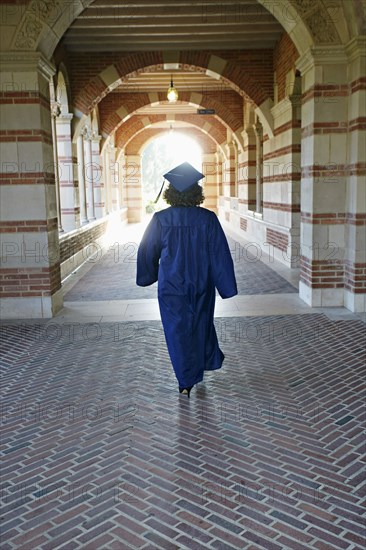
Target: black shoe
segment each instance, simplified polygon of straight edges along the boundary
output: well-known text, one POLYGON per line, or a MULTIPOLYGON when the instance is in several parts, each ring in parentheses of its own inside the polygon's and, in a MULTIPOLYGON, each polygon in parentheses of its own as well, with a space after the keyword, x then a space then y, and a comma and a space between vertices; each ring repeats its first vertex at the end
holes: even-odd
POLYGON ((187 395, 188 399, 190 397, 190 393, 192 388, 194 387, 192 386, 190 387, 183 388, 179 387, 179 393, 185 395, 187 395))

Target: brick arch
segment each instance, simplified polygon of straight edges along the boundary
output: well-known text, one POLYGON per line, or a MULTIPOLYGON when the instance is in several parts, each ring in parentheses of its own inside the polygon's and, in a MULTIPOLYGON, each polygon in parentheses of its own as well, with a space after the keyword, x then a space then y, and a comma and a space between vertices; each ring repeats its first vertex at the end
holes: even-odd
POLYGON ((123 122, 119 127, 115 134, 115 142, 116 146, 120 149, 124 149, 127 145, 134 137, 134 136, 143 131, 158 123, 166 120, 165 115, 159 115, 150 115, 146 116, 138 115, 134 115, 123 122))
MULTIPOLYGON (((159 123, 166 120, 165 115, 153 115, 147 116, 135 115, 121 126, 115 136, 115 140, 116 146, 120 149, 127 149, 132 141, 141 133, 151 129, 165 132, 166 130, 162 128, 155 128, 159 123)), ((186 133, 199 131, 210 139, 210 152, 212 152, 213 142, 216 151, 219 147, 225 156, 224 146, 226 143, 226 128, 218 121, 212 117, 206 117, 210 119, 200 123, 196 120, 192 120, 191 115, 181 115, 174 120, 184 122, 189 125, 189 128, 180 127, 175 129, 177 132, 186 133)))
MULTIPOLYGON (((239 67, 237 61, 214 56, 209 52, 180 51, 177 61, 179 70, 188 72, 197 71, 205 73, 209 71, 216 79, 228 85, 241 96, 254 103, 259 107, 264 102, 272 96, 272 67, 268 75, 257 75, 255 79, 250 73, 250 63, 247 64, 248 70, 239 67), (222 72, 217 72, 210 68, 214 59, 223 66, 222 72)), ((110 91, 128 79, 144 72, 162 71, 164 67, 163 52, 140 52, 135 54, 124 56, 112 64, 107 65, 103 70, 93 77, 89 81, 82 89, 76 92, 74 107, 84 114, 88 114, 110 91)))
POLYGON ((140 53, 123 56, 118 60, 112 64, 108 64, 97 75, 93 76, 83 88, 77 91, 74 102, 74 107, 84 114, 88 114, 110 91, 130 78, 135 77, 143 72, 151 72, 163 70, 163 56, 162 52, 142 52, 140 53))
MULTIPOLYGON (((151 99, 147 93, 139 94, 121 94, 124 103, 122 105, 118 98, 119 94, 111 94, 114 103, 120 105, 119 109, 111 111, 109 103, 110 95, 102 102, 100 110, 101 114, 104 110, 109 115, 101 117, 101 132, 104 139, 113 132, 118 131, 120 127, 126 128, 125 123, 136 116, 136 111, 140 108, 151 105, 151 99)), ((177 103, 186 104, 192 104, 197 107, 201 107, 215 109, 216 115, 210 116, 210 120, 214 119, 218 123, 226 128, 230 129, 233 133, 241 131, 243 122, 242 104, 241 100, 237 106, 240 110, 239 114, 233 109, 228 109, 226 105, 210 96, 202 96, 202 103, 194 103, 200 98, 194 93, 184 92, 180 94, 180 101, 177 103)), ((163 103, 167 100, 164 93, 158 94, 158 100, 163 103)), ((199 120, 203 121, 202 116, 196 115, 191 115, 191 120, 196 119, 199 126, 199 120)), ((204 117, 204 121, 208 122, 208 117, 204 117)), ((142 116, 139 124, 143 124, 142 120, 142 116)), ((167 117, 162 114, 164 120, 167 117)))
MULTIPOLYGON (((151 128, 146 128, 140 131, 130 140, 125 149, 125 155, 136 155, 141 154, 143 148, 147 146, 149 142, 156 138, 169 133, 169 129, 166 129, 150 127, 151 128)), ((200 128, 194 127, 190 128, 180 128, 178 132, 197 141, 200 146, 203 153, 215 153, 217 150, 217 144, 213 138, 208 134, 203 132, 200 128)), ((118 141, 117 146, 118 148, 118 141)))
MULTIPOLYGON (((41 51, 47 59, 51 59, 55 49, 64 34, 82 11, 91 4, 94 0, 85 0, 75 3, 68 0, 56 0, 40 3, 36 0, 30 0, 29 4, 23 14, 14 32, 10 50, 41 51)), ((282 0, 278 2, 268 2, 268 0, 256 0, 262 5, 276 18, 293 40, 300 54, 304 53, 313 45, 325 43, 342 43, 340 37, 345 41, 343 36, 344 18, 340 17, 332 20, 331 14, 327 9, 323 0, 282 0)), ((357 15, 356 10, 357 6, 353 6, 352 12, 347 15, 357 26, 357 15)))

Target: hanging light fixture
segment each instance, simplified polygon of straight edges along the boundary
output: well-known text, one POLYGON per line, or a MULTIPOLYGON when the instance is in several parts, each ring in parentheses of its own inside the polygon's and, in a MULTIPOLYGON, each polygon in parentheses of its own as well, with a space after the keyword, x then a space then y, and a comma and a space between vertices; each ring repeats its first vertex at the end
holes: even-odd
POLYGON ((168 89, 167 93, 167 97, 168 101, 172 103, 177 101, 178 97, 178 92, 174 86, 173 79, 173 78, 171 74, 171 79, 170 86, 168 89))

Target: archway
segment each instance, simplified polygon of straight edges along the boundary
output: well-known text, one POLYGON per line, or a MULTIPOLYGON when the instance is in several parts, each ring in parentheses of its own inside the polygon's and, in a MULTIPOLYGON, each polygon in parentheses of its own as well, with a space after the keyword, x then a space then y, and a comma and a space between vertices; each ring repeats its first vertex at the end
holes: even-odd
MULTIPOLYGON (((341 0, 330 3, 325 1, 284 0, 268 8, 293 40, 301 57, 295 64, 302 71, 304 86, 303 111, 314 115, 303 119, 302 140, 308 144, 301 179, 310 190, 308 200, 303 209, 304 234, 309 237, 302 248, 311 273, 315 273, 318 268, 312 251, 317 240, 317 225, 322 224, 333 234, 333 215, 346 212, 344 227, 360 214, 348 198, 358 196, 363 167, 359 154, 352 155, 362 144, 362 138, 358 132, 363 123, 362 112, 358 107, 357 90, 364 83, 361 63, 364 44, 360 35, 360 25, 355 23, 356 1, 353 8, 342 8, 341 0), (327 202, 323 199, 326 195, 316 183, 318 164, 322 167, 321 175, 328 171, 329 162, 336 160, 342 179, 340 190, 343 198, 347 193, 347 203, 342 199, 329 211, 327 202), (342 106, 342 115, 329 113, 317 98, 327 98, 331 93, 342 106), (344 153, 349 147, 325 146, 326 141, 337 142, 341 137, 335 132, 344 132, 352 145, 352 152, 344 153), (346 106, 348 99, 341 99, 348 94, 354 108, 350 118, 346 106), (336 73, 337 81, 329 91, 329 79, 336 73), (348 17, 334 18, 334 10, 348 17), (333 62, 342 65, 342 72, 332 66, 333 62), (345 68, 348 62, 353 65, 349 74, 345 68), (342 152, 330 156, 329 150, 342 152)), ((292 131, 299 133, 287 115, 291 110, 284 104, 272 106, 273 74, 261 66, 257 73, 245 70, 234 49, 199 50, 190 51, 183 42, 178 48, 145 48, 143 53, 114 52, 92 61, 92 69, 79 79, 80 86, 72 88, 72 97, 80 99, 75 107, 74 120, 90 114, 95 106, 119 84, 132 75, 154 68, 170 71, 172 67, 184 71, 197 70, 231 86, 241 97, 251 97, 269 139, 263 134, 264 155, 268 160, 270 155, 282 164, 288 161, 285 155, 296 153, 294 149, 284 149, 291 146, 292 131), (271 130, 276 139, 272 142, 271 130)), ((32 72, 32 83, 25 86, 38 113, 30 129, 39 143, 37 156, 45 165, 51 156, 48 149, 51 144, 44 109, 48 107, 47 94, 38 93, 53 71, 50 60, 56 46, 70 24, 82 10, 81 4, 72 15, 63 9, 67 3, 57 0, 50 2, 31 1, 23 4, 23 13, 14 20, 13 30, 6 35, 5 70, 11 65, 15 85, 32 72), (36 97, 32 97, 34 82, 37 88, 36 97)), ((46 212, 34 214, 34 221, 46 222, 48 241, 54 226, 53 174, 51 170, 41 176, 49 184, 47 200, 38 200, 39 204, 47 204, 46 212)), ((292 197, 280 197, 274 193, 267 201, 267 210, 272 210, 276 216, 276 224, 280 226, 281 209, 297 206, 292 197)), ((312 290, 309 300, 331 287, 320 275, 306 279, 306 266, 303 271, 305 284, 312 289, 312 282, 319 286, 312 290)), ((27 149, 26 157, 34 159, 35 137, 30 141, 26 134, 17 137, 28 144, 17 148, 11 159, 22 161, 23 150, 27 149)), ((342 271, 345 277, 349 264, 358 270, 362 260, 355 262, 358 238, 350 239, 348 264, 342 271)), ((248 136, 248 154, 237 160, 250 167, 255 145, 249 131, 248 136)), ((226 201, 238 209, 229 221, 238 226, 241 221, 237 197, 230 196, 226 201)), ((15 107, 9 107, 15 115, 17 108, 14 103, 29 103, 29 99, 23 93, 21 98, 14 99, 4 96, 15 107)), ((61 45, 54 58, 54 62, 66 61, 61 45)), ((26 175, 36 186, 39 182, 39 174, 33 171, 26 175)), ((123 121, 133 114, 122 107, 119 119, 123 121)), ((270 186, 275 190, 281 182, 275 173, 270 186)), ((282 230, 279 226, 277 245, 281 247, 282 230)), ((6 140, 10 151, 13 130, 6 140)), ((205 104, 192 97, 189 101, 197 105, 205 104)), ((72 73, 78 74, 72 62, 68 66, 72 73)), ((257 5, 267 6, 266 0, 260 0, 257 5)), ((12 115, 9 125, 10 130, 16 117, 12 115)), ((157 94, 149 93, 151 103, 157 94)), ((357 290, 359 285, 355 279, 353 287, 357 290)), ((242 201, 249 200, 243 194, 242 201)), ((255 216, 247 223, 256 221, 255 216)), ((50 285, 52 295, 55 287, 50 285)), ((155 15, 160 18, 161 10, 155 15)))
POLYGON ((155 201, 159 193, 162 183, 161 175, 167 172, 176 166, 186 161, 193 165, 197 170, 202 171, 202 153, 200 145, 192 138, 184 134, 178 130, 171 129, 160 136, 148 141, 144 146, 141 152, 142 184, 143 211, 150 213, 156 209, 164 208, 166 205, 162 194, 156 204, 155 201))

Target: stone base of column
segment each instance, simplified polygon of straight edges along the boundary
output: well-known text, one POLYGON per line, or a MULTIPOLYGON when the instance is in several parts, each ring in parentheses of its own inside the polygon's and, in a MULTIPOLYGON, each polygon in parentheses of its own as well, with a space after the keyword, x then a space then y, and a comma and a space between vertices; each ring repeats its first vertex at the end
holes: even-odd
POLYGON ((138 223, 142 221, 144 216, 143 213, 142 208, 134 208, 128 207, 127 215, 127 219, 128 223, 138 223))
POLYGON ((64 232, 72 231, 73 230, 78 227, 79 209, 74 207, 75 208, 65 209, 61 209, 62 219, 62 225, 64 232))
POLYGON ((308 286, 300 280, 299 285, 299 297, 307 304, 312 307, 340 307, 344 306, 344 289, 340 288, 329 288, 315 289, 308 286))
POLYGON ((103 218, 106 214, 104 205, 102 206, 96 206, 95 209, 95 219, 99 219, 103 218))
POLYGON ((360 313, 366 311, 366 294, 356 294, 345 289, 344 294, 344 304, 346 308, 355 313, 360 313))
POLYGON ((2 320, 11 319, 26 319, 45 318, 45 319, 54 317, 63 307, 63 292, 60 288, 56 293, 51 296, 19 297, 15 297, 3 298, 0 303, 0 316, 2 320))

